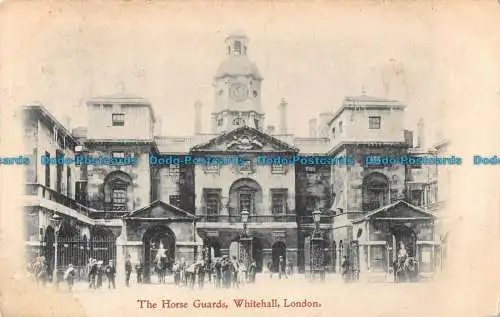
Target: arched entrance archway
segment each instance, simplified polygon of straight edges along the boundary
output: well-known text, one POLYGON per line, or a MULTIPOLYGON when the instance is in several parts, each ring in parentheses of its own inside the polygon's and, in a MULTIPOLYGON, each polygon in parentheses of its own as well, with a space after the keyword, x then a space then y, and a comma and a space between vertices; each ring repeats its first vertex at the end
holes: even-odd
POLYGON ((283 259, 286 266, 286 246, 284 242, 278 241, 279 242, 275 242, 272 246, 272 271, 277 272, 279 268, 279 261, 280 257, 283 257, 283 259))
POLYGON ((397 258, 398 254, 403 247, 405 248, 406 252, 409 257, 416 257, 417 253, 417 238, 415 232, 411 228, 404 226, 395 226, 391 228, 392 238, 392 247, 393 253, 392 258, 393 260, 397 258))
POLYGON ((258 272, 262 272, 263 266, 263 249, 262 244, 259 238, 254 237, 252 243, 252 257, 253 259, 256 263, 256 271, 258 272))
POLYGON ((262 190, 261 186, 253 179, 246 178, 242 178, 235 181, 231 186, 229 190, 229 199, 228 203, 229 211, 229 215, 234 217, 235 221, 241 221, 238 216, 241 216, 241 212, 244 210, 248 211, 251 216, 257 215, 262 208, 263 199, 262 190))
POLYGON ((175 260, 175 244, 176 238, 174 233, 167 226, 156 226, 146 231, 143 237, 144 249, 144 281, 147 283, 151 283, 151 275, 155 272, 154 270, 155 260, 160 250, 166 256, 167 266, 169 270, 175 260))

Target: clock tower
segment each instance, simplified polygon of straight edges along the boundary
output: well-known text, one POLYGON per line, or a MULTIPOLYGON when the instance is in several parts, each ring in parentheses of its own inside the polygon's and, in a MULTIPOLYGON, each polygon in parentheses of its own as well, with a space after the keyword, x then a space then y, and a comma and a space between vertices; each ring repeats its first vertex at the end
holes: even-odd
POLYGON ((261 85, 263 79, 258 69, 254 63, 248 59, 248 39, 244 33, 240 32, 233 32, 225 38, 225 50, 226 58, 220 65, 214 78, 215 106, 212 115, 212 133, 222 133, 243 126, 249 126, 257 129, 262 130, 264 125, 264 115, 261 104, 261 85))

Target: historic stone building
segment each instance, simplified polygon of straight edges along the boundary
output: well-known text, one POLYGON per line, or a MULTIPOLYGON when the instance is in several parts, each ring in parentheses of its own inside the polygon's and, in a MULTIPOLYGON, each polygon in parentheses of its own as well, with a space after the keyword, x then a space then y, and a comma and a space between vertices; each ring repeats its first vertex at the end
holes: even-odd
POLYGON ((260 270, 269 263, 275 265, 281 255, 300 272, 309 262, 308 244, 314 227, 312 211, 321 210, 320 228, 324 239, 325 264, 330 271, 335 271, 344 255, 352 251, 355 240, 362 273, 386 272, 402 242, 411 255, 418 258, 424 271, 431 272, 437 267, 440 239, 435 227, 437 195, 437 174, 430 168, 423 166, 366 166, 364 156, 434 155, 422 144, 423 123, 419 124, 418 145, 413 147, 413 134, 403 127, 405 106, 397 101, 365 96, 347 97, 336 112, 321 113, 317 119, 311 119, 308 138, 290 135, 287 128, 287 103, 283 99, 279 104, 280 117, 278 129, 265 123, 265 111, 260 99, 265 80, 249 57, 249 40, 243 33, 233 33, 225 39, 226 55, 214 77, 214 107, 210 119, 210 133, 202 132, 201 102, 195 102, 194 135, 185 137, 161 136, 152 106, 146 99, 124 95, 95 98, 87 101, 88 125, 71 130, 59 122, 41 105, 25 106, 26 153, 32 156, 34 164, 29 166, 26 202, 27 245, 31 255, 45 254, 52 268, 54 264, 54 229, 58 229, 58 266, 73 265, 83 266, 89 257, 116 261, 121 272, 125 256, 130 256, 134 263, 143 262, 148 280, 157 250, 162 247, 171 261, 183 258, 190 262, 203 254, 212 256, 237 255, 242 227, 242 211, 248 212, 248 232, 252 240, 252 256, 260 270), (263 155, 268 157, 313 156, 352 157, 357 161, 352 165, 327 165, 323 164, 271 165, 257 164, 256 158, 263 155), (40 156, 45 154, 53 158, 83 156, 115 158, 135 163, 119 165, 67 164, 41 165, 40 156), (215 157, 230 158, 237 156, 246 160, 245 164, 197 164, 173 162, 155 165, 151 157, 167 159, 192 157, 203 158, 215 157), (50 220, 55 213, 64 218, 60 228, 53 228, 50 220))

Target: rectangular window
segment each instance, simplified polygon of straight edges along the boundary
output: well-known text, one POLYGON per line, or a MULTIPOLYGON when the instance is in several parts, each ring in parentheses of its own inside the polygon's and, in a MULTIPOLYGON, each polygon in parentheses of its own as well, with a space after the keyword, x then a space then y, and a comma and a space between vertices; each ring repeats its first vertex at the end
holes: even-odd
POLYGON ((341 120, 339 123, 339 133, 342 133, 343 131, 343 123, 341 120))
POLYGON ((312 173, 316 173, 316 167, 314 166, 306 166, 305 168, 305 172, 309 174, 309 173, 314 174, 312 173))
MULTIPOLYGON (((57 164, 56 167, 56 190, 57 192, 62 194, 63 192, 63 171, 64 165, 62 164, 57 164)), ((63 158, 64 158, 64 154, 62 151, 58 150, 56 150, 56 159, 63 158)))
POLYGON ((308 196, 306 199, 306 210, 311 212, 315 210, 317 206, 316 203, 317 202, 316 197, 312 196, 308 196))
POLYGON ((411 198, 412 204, 416 205, 414 206, 418 206, 422 205, 422 190, 418 189, 411 191, 411 198))
POLYGON ((68 197, 71 197, 72 194, 71 189, 71 170, 69 166, 67 166, 67 172, 66 174, 67 178, 66 182, 67 186, 67 193, 66 193, 68 197))
POLYGON ((244 210, 249 211, 247 212, 252 213, 253 201, 253 196, 251 192, 240 192, 239 195, 239 209, 240 213, 244 210))
POLYGON ((255 128, 258 129, 260 129, 259 122, 259 120, 258 119, 254 119, 255 128))
POLYGON ((205 173, 219 173, 220 167, 220 165, 218 164, 208 164, 206 165, 205 166, 205 173))
POLYGON ((112 152, 112 158, 125 158, 126 156, 127 155, 123 152, 112 152))
POLYGON ((219 214, 220 196, 218 193, 211 192, 213 193, 207 193, 205 198, 206 202, 206 206, 207 216, 216 216, 219 214))
POLYGON ((172 176, 177 177, 180 175, 180 165, 178 164, 170 164, 168 170, 168 176, 172 176))
POLYGON ((285 165, 279 164, 272 164, 271 166, 271 170, 272 174, 284 174, 286 170, 285 169, 285 165))
MULTIPOLYGON (((45 186, 48 188, 50 188, 50 164, 46 164, 45 167, 45 186)), ((46 152, 45 153, 45 157, 46 155, 47 159, 50 159, 50 153, 46 152)))
POLYGON ((285 214, 286 212, 286 205, 287 193, 286 189, 277 189, 273 190, 272 188, 271 192, 272 200, 272 213, 276 215, 277 214, 285 214))
POLYGON ((381 125, 381 117, 379 116, 370 116, 369 119, 369 129, 380 129, 381 125))
POLYGON ((124 126, 125 124, 125 114, 121 113, 113 113, 112 116, 112 125, 115 126, 124 126))
POLYGON ((170 195, 169 198, 169 204, 173 206, 179 207, 180 205, 180 201, 181 201, 179 193, 174 195, 170 195))
POLYGON ((114 188, 112 191, 112 207, 113 211, 123 211, 127 210, 126 205, 127 196, 126 189, 122 188, 114 188))

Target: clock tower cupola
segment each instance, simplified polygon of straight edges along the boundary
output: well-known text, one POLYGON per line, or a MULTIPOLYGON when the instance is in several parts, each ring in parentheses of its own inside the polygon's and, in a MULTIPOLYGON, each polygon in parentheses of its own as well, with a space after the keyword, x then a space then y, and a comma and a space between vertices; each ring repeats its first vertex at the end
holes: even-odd
POLYGON ((264 115, 261 104, 261 85, 263 79, 257 67, 248 57, 248 45, 249 41, 246 35, 241 32, 233 32, 226 37, 225 42, 225 59, 220 65, 214 78, 215 106, 212 115, 212 132, 217 133, 222 133, 243 126, 249 126, 261 130, 264 125, 264 115))

